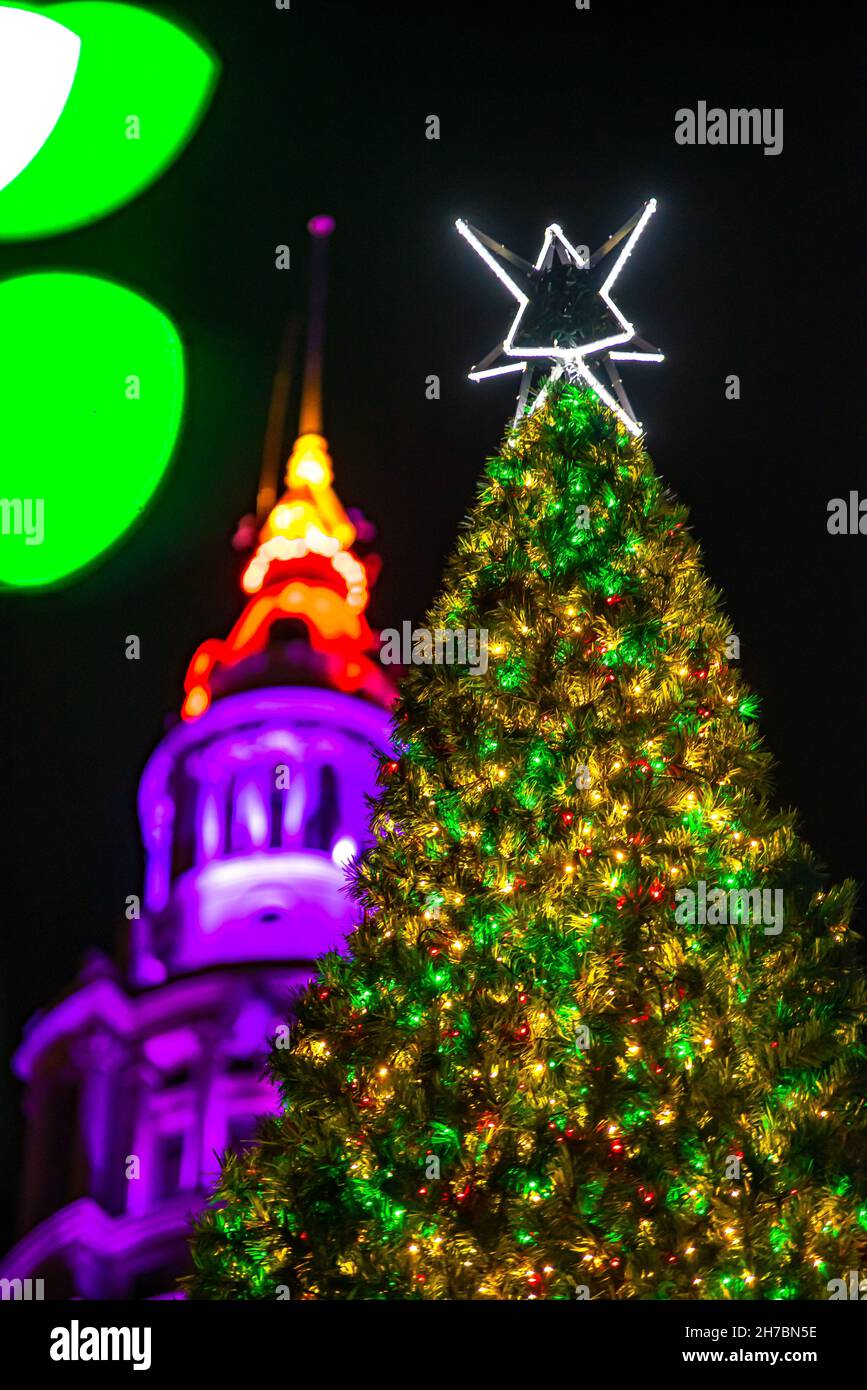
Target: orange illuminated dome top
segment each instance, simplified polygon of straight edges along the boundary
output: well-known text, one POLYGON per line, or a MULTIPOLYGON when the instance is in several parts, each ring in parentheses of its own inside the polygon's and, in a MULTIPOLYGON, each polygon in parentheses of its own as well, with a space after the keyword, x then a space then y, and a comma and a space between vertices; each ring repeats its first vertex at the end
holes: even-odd
POLYGON ((333 471, 326 440, 319 434, 304 434, 296 441, 285 472, 287 490, 271 511, 260 534, 259 544, 243 575, 242 586, 248 595, 260 592, 274 567, 312 555, 327 559, 346 584, 346 602, 352 610, 363 613, 368 601, 367 575, 363 564, 352 554, 350 547, 356 539, 356 531, 333 489, 333 471))
POLYGON ((187 671, 182 716, 187 720, 197 719, 208 709, 213 695, 212 678, 217 667, 231 667, 266 649, 274 622, 288 618, 299 619, 307 628, 312 649, 328 657, 328 680, 340 690, 387 694, 382 671, 365 654, 375 643, 364 615, 369 599, 369 566, 350 549, 357 532, 333 489, 333 471, 325 438, 309 433, 296 440, 286 471, 286 492, 272 508, 260 532, 258 544, 242 575, 242 588, 251 598, 226 640, 208 639, 196 652, 187 671))

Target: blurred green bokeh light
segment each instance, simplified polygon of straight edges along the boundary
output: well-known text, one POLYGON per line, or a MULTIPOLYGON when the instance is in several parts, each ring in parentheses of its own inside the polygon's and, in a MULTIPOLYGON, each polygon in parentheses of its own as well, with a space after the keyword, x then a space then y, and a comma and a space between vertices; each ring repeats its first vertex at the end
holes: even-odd
POLYGON ((168 466, 181 426, 185 389, 184 353, 176 327, 158 308, 127 288, 98 278, 68 273, 33 273, 0 282, 0 322, 3 326, 0 360, 0 582, 17 586, 50 585, 82 568, 111 546, 143 511, 168 466), (37 544, 25 534, 21 519, 36 516, 41 501, 44 534, 37 544))
POLYGON ((55 127, 35 157, 0 193, 0 239, 11 240, 56 234, 90 222, 131 200, 155 180, 178 155, 196 129, 210 101, 219 72, 218 61, 202 42, 167 20, 136 6, 91 0, 70 0, 46 6, 0 4, 0 8, 32 10, 66 27, 82 41, 73 87, 55 127))

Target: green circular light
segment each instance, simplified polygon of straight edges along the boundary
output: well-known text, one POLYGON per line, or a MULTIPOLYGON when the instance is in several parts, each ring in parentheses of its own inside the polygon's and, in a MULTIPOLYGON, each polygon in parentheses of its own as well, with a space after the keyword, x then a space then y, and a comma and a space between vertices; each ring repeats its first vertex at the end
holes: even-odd
POLYGON ((3 9, 21 9, 43 14, 81 39, 77 69, 67 101, 50 135, 30 163, 0 193, 0 240, 50 235, 93 221, 135 197, 164 171, 192 136, 210 100, 218 74, 218 61, 203 45, 178 26, 140 7, 94 0, 69 0, 46 6, 0 4, 3 9))
POLYGON ((143 511, 164 473, 176 442, 182 418, 185 380, 183 350, 176 328, 158 308, 127 288, 98 278, 66 273, 35 273, 0 282, 0 322, 4 323, 0 364, 0 582, 20 587, 52 584, 87 565, 117 540, 143 511))

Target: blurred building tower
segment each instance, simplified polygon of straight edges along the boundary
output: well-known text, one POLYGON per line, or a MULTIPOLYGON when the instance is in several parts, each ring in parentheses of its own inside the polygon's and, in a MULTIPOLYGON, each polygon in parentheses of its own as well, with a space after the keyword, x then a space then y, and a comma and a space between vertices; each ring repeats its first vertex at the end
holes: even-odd
POLYGON ((375 770, 371 747, 386 748, 393 689, 371 649, 376 645, 364 615, 379 559, 362 553, 371 529, 338 501, 320 413, 326 242, 334 224, 318 217, 311 222, 313 265, 300 434, 289 457, 282 496, 264 474, 258 520, 247 518, 248 541, 255 542, 241 579, 247 605, 226 640, 206 640, 189 664, 181 719, 154 750, 139 782, 139 814, 146 862, 143 898, 122 966, 95 955, 65 996, 29 1021, 13 1067, 26 1089, 26 1146, 18 1244, 0 1263, 0 1279, 44 1279, 46 1298, 134 1298, 167 1296, 186 1265, 189 1222, 217 1169, 214 1153, 242 1143, 254 1130, 256 1116, 277 1106, 261 1070, 269 1036, 286 1017, 287 996, 310 977, 314 957, 341 942, 353 924, 353 905, 345 890, 345 867, 364 841, 375 770))

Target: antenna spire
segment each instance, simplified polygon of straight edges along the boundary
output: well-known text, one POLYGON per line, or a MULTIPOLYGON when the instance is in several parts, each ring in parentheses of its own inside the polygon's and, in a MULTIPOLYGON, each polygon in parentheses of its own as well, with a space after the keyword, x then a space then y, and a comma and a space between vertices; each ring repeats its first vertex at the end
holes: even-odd
POLYGON ((322 384, 326 313, 328 265, 327 243, 335 227, 334 219, 328 215, 316 215, 307 223, 312 242, 306 355, 299 425, 299 435, 323 435, 322 384))
MULTIPOLYGON (((301 453, 311 452, 309 446, 315 445, 315 451, 323 456, 322 467, 313 470, 303 481, 331 482, 332 472, 323 435, 322 387, 327 295, 327 242, 335 227, 334 218, 322 213, 311 218, 307 224, 312 242, 306 352, 301 399, 298 437, 303 443, 301 453)), ((300 330, 298 316, 291 316, 286 325, 270 404, 256 508, 256 524, 261 529, 277 502, 286 423, 300 330)), ((286 485, 291 487, 299 480, 293 459, 297 465, 298 441, 286 473, 286 485)))

